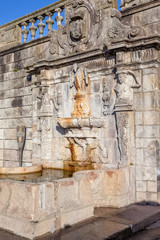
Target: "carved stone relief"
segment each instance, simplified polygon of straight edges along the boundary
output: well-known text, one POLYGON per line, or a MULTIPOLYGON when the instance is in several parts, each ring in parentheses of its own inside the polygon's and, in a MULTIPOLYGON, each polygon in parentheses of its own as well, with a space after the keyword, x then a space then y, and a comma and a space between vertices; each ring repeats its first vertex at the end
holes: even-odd
POLYGON ((96 149, 97 145, 95 139, 85 138, 78 138, 74 137, 76 138, 68 138, 68 142, 69 142, 68 148, 70 149, 71 155, 71 160, 74 162, 86 162, 88 163, 94 161, 94 154, 92 154, 92 151, 96 149))
POLYGON ((133 104, 133 89, 135 88, 139 88, 140 86, 138 82, 133 73, 129 72, 122 72, 117 74, 118 78, 118 82, 114 89, 116 93, 116 106, 121 105, 132 106, 133 104))
POLYGON ((121 23, 121 14, 118 10, 114 9, 112 9, 112 12, 111 17, 113 21, 112 22, 111 26, 108 30, 108 38, 110 42, 115 42, 121 40, 131 39, 136 37, 139 36, 144 36, 145 34, 145 32, 143 28, 138 26, 128 26, 121 23))
POLYGON ((74 85, 77 91, 76 95, 75 96, 74 111, 73 109, 72 116, 75 117, 85 117, 90 116, 90 108, 86 98, 87 90, 87 88, 89 84, 89 78, 86 69, 84 69, 76 64, 74 64, 73 69, 74 77, 70 84, 71 88, 74 85))
POLYGON ((106 116, 109 114, 113 113, 115 101, 115 97, 114 86, 113 87, 111 82, 110 84, 107 80, 106 82, 107 79, 104 78, 102 82, 102 92, 103 96, 102 94, 103 108, 103 115, 106 116))
POLYGON ((41 86, 40 89, 41 89, 41 93, 40 96, 37 97, 41 100, 41 102, 40 115, 44 116, 43 115, 43 114, 47 113, 49 113, 47 114, 52 113, 52 108, 51 97, 49 91, 49 87, 47 86, 41 86))
POLYGON ((104 164, 108 163, 109 159, 108 158, 108 152, 105 146, 104 145, 104 144, 100 139, 99 144, 97 144, 97 146, 99 149, 98 154, 98 158, 100 162, 100 163, 104 164))
POLYGON ((53 95, 52 93, 51 99, 53 103, 53 105, 55 109, 57 112, 57 117, 62 117, 62 108, 61 110, 63 99, 63 97, 62 88, 59 86, 58 86, 53 89, 53 95))
POLYGON ((118 140, 118 146, 120 154, 120 160, 119 165, 125 165, 127 162, 127 158, 128 150, 127 152, 128 140, 128 114, 124 112, 117 112, 116 115, 117 134, 118 140))
POLYGON ((50 43, 49 52, 53 55, 67 55, 71 53, 80 52, 78 51, 83 51, 94 45, 95 41, 94 42, 96 35, 98 38, 98 33, 99 29, 98 27, 100 19, 100 17, 95 10, 91 3, 90 3, 86 1, 83 0, 79 1, 74 1, 70 8, 69 8, 67 12, 66 21, 67 23, 65 27, 61 26, 58 28, 58 32, 52 30, 50 33, 51 38, 50 43))
POLYGON ((111 95, 109 86, 107 86, 107 83, 104 79, 102 85, 103 83, 103 98, 102 96, 103 104, 103 114, 106 115, 107 115, 108 110, 110 105, 110 93, 111 95))

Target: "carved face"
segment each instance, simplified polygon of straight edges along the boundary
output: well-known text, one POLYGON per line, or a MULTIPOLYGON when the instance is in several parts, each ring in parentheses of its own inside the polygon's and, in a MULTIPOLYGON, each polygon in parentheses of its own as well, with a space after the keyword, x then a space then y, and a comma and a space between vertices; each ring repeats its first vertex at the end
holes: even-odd
POLYGON ((83 33, 82 28, 83 28, 82 25, 82 19, 77 19, 73 21, 70 23, 70 33, 73 40, 80 40, 82 37, 83 33))
POLYGON ((122 74, 122 73, 118 75, 119 80, 120 84, 125 83, 125 76, 126 78, 125 74, 122 74))

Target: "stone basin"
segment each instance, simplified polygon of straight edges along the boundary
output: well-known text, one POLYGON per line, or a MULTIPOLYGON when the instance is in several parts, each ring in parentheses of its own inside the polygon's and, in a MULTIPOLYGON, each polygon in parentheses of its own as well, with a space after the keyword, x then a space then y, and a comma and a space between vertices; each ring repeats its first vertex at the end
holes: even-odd
POLYGON ((55 180, 66 178, 68 178, 72 177, 73 173, 73 171, 66 170, 60 169, 43 169, 39 172, 29 173, 21 174, 23 173, 17 174, 0 174, 0 179, 11 180, 27 182, 36 183, 47 182, 51 182, 55 180))
POLYGON ((96 127, 94 128, 99 128, 103 127, 105 123, 105 119, 103 118, 59 118, 58 120, 58 124, 63 128, 81 128, 86 127, 91 128, 96 127))
POLYGON ((41 165, 37 166, 23 167, 8 168, 10 167, 6 168, 4 167, 0 168, 0 175, 15 175, 28 174, 41 172, 43 167, 41 166, 43 165, 41 165))
POLYGON ((8 230, 18 235, 25 237, 29 239, 33 239, 49 232, 53 232, 70 225, 77 223, 93 216, 94 214, 94 207, 121 207, 126 206, 129 202, 130 183, 129 182, 129 171, 127 167, 123 169, 97 170, 82 171, 74 173, 72 178, 65 178, 56 180, 36 183, 25 181, 18 181, 6 179, 0 179, 0 197, 1 201, 0 208, 0 228, 8 230))

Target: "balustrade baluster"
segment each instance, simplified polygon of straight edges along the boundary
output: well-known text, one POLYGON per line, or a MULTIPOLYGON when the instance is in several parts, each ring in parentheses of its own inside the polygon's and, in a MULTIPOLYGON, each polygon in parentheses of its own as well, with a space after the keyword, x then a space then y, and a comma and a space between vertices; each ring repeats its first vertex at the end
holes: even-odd
POLYGON ((43 31, 44 33, 45 24, 41 21, 45 18, 42 16, 38 16, 38 18, 40 21, 41 22, 37 24, 37 25, 39 29, 40 38, 44 37, 43 36, 43 31))
POLYGON ((33 19, 31 19, 30 22, 31 23, 33 24, 29 27, 31 34, 32 40, 36 39, 35 38, 35 34, 37 30, 37 27, 33 25, 35 24, 33 23, 37 22, 33 19))
POLYGON ((51 18, 53 14, 54 13, 49 12, 45 14, 50 18, 47 20, 46 19, 47 28, 48 26, 48 31, 52 30, 52 25, 53 27, 54 22, 51 18))
POLYGON ((28 26, 28 23, 26 22, 24 22, 20 25, 24 27, 24 29, 21 30, 21 32, 23 36, 24 44, 26 42, 29 31, 29 30, 25 28, 28 26))
POLYGON ((57 23, 57 27, 60 27, 62 24, 63 18, 60 14, 62 11, 63 10, 59 8, 55 10, 58 14, 55 18, 55 19, 57 23))

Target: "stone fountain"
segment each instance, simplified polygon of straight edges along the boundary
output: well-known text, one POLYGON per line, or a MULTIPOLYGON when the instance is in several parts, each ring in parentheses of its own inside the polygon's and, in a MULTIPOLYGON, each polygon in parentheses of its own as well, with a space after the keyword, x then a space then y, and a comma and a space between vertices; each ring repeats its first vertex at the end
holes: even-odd
POLYGON ((57 2, 5 25, 0 26, 0 157, 1 173, 9 167, 11 172, 21 164, 24 171, 30 168, 39 167, 64 170, 70 170, 74 172, 73 177, 53 180, 47 179, 39 182, 23 181, 18 181, 7 179, 0 180, 0 227, 31 239, 49 232, 55 231, 93 216, 95 207, 120 207, 140 201, 145 201, 155 203, 160 202, 159 185, 160 173, 159 154, 160 150, 159 123, 159 44, 159 13, 160 3, 156 0, 122 0, 122 12, 116 10, 116 0, 62 0, 57 2), (48 35, 44 36, 44 28, 48 29, 48 35), (39 29, 39 39, 34 33, 39 29), (23 161, 18 159, 22 154, 23 149, 23 161), (18 146, 17 143, 17 125, 18 129, 18 146), (27 39, 29 33, 32 39, 27 39), (65 14, 65 27, 63 24, 65 14), (26 137, 24 146, 24 134, 26 137))

